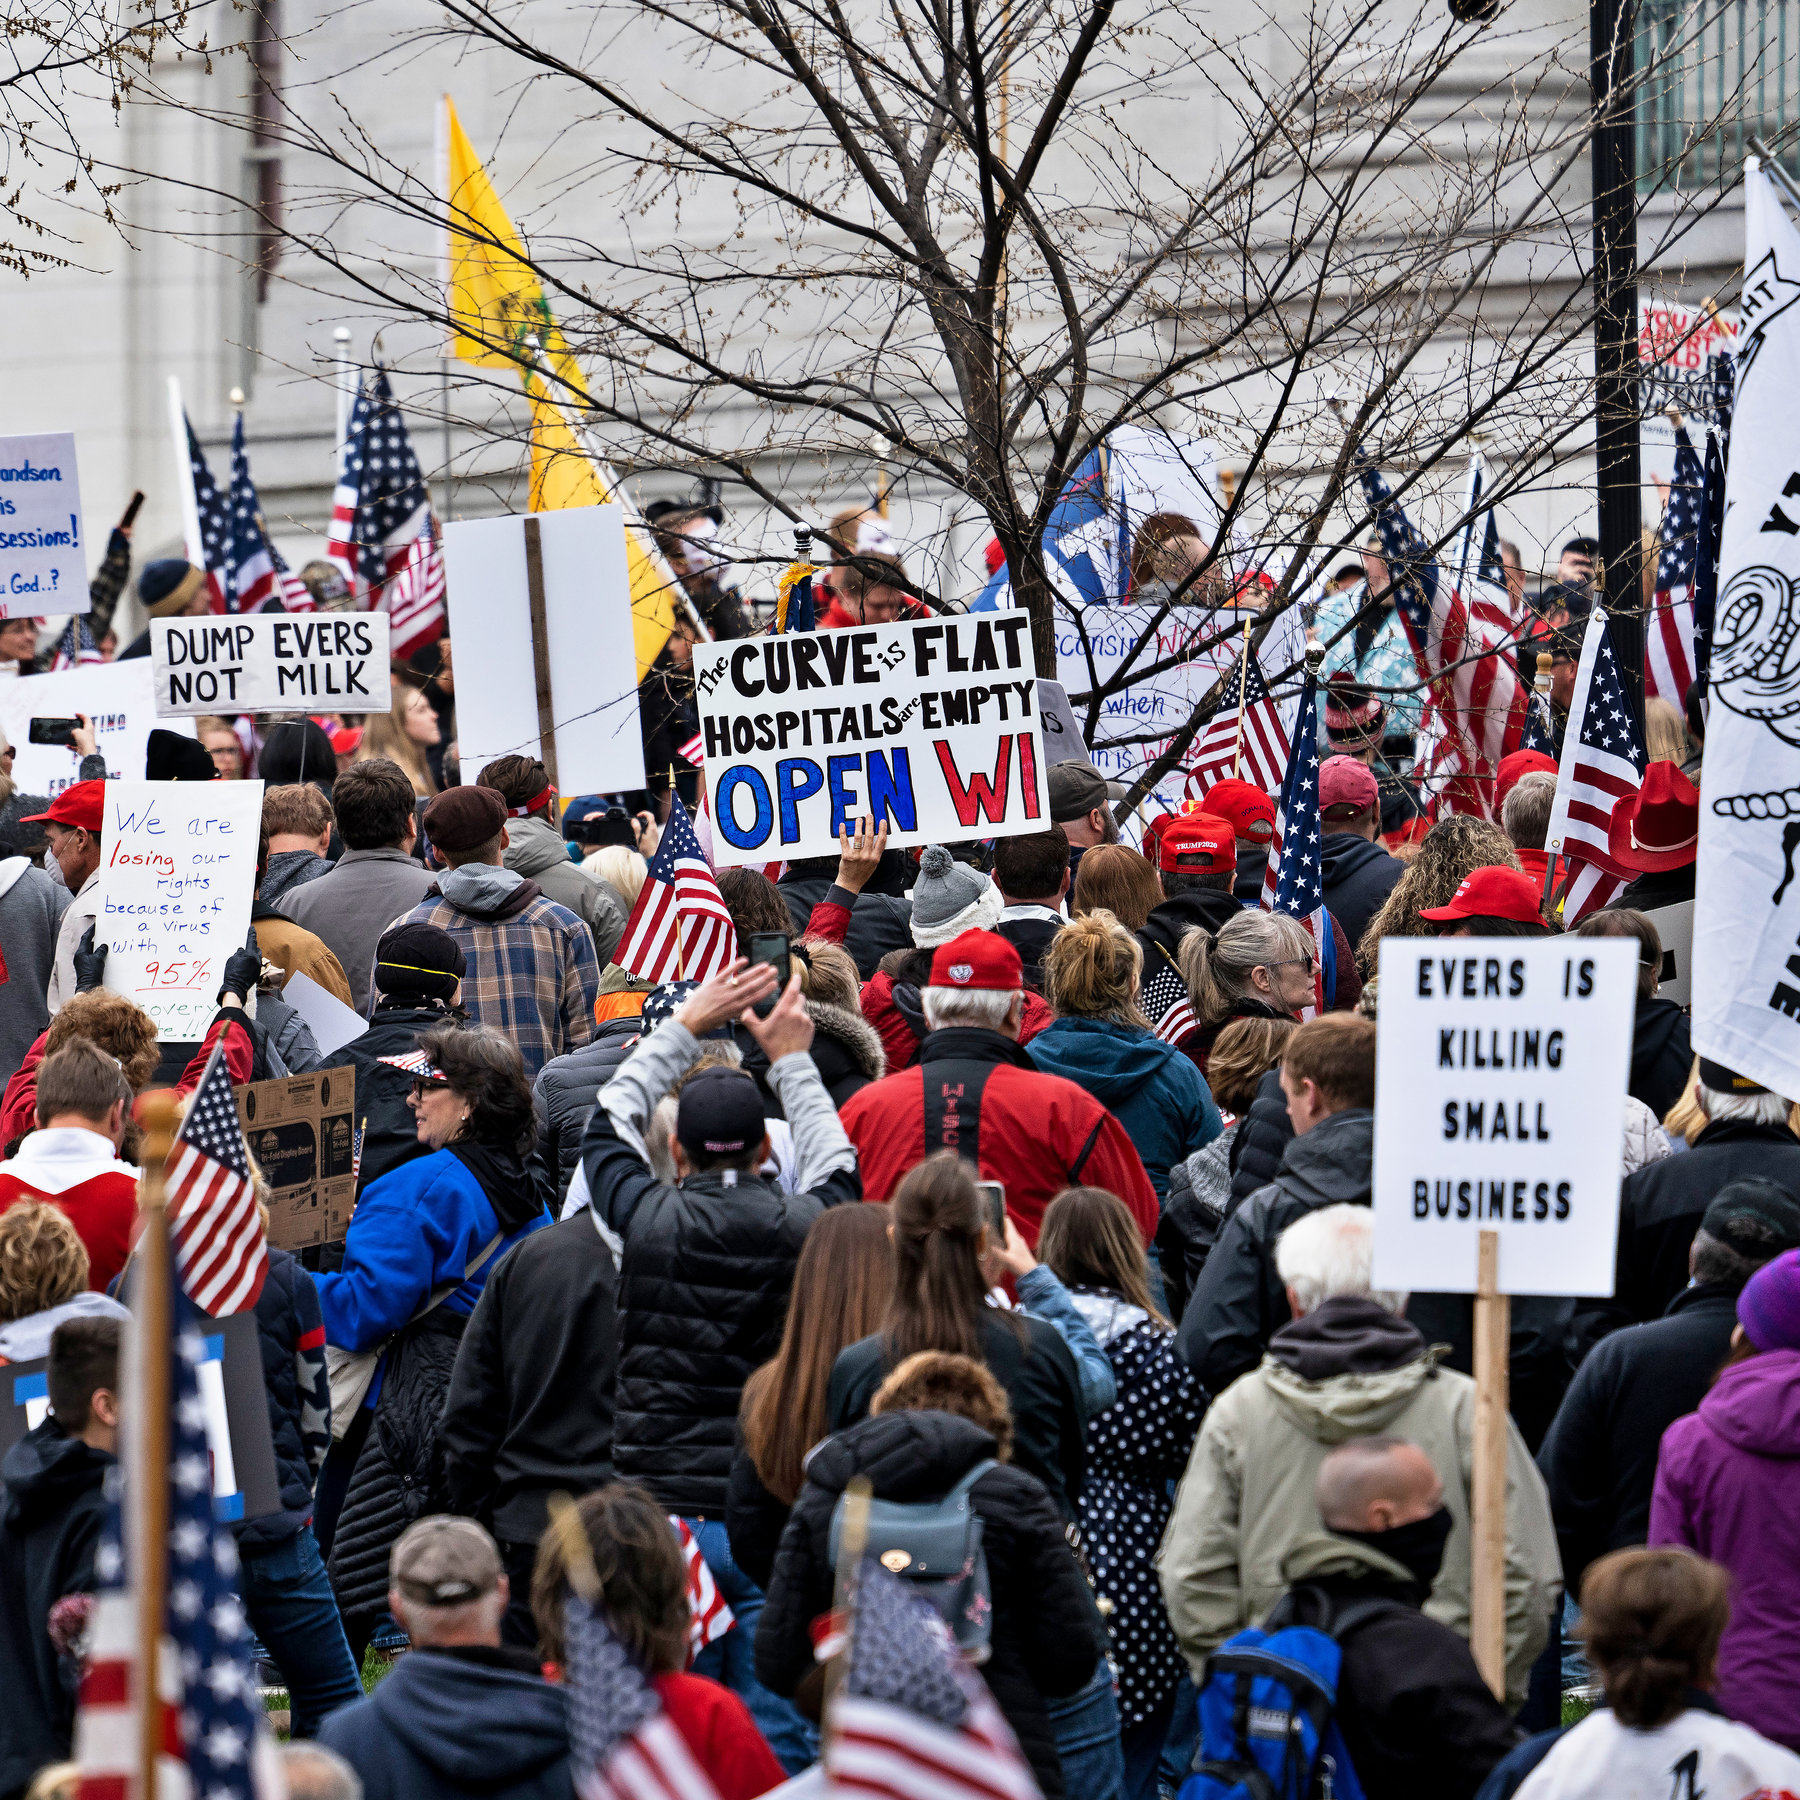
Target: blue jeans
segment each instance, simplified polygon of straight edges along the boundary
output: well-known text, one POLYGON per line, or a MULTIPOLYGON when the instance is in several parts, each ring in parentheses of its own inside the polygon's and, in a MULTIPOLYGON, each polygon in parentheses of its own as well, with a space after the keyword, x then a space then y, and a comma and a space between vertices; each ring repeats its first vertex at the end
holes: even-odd
POLYGON ((797 1775, 818 1759, 818 1732, 791 1703, 766 1689, 756 1678, 754 1666, 754 1631, 764 1603, 764 1594, 734 1562, 723 1521, 691 1517, 685 1518, 720 1593, 734 1613, 735 1626, 700 1652, 693 1665, 693 1673, 719 1681, 742 1699, 788 1776, 797 1775))
POLYGON ((1110 1664, 1102 1657, 1089 1683, 1070 1697, 1046 1699, 1069 1800, 1122 1800, 1124 1773, 1120 1720, 1110 1664))
POLYGON ((358 1669, 352 1658, 326 1568, 310 1525, 305 1525, 288 1542, 268 1548, 240 1547, 240 1586, 249 1624, 285 1678, 290 1696, 292 1737, 313 1738, 325 1716, 364 1696, 358 1669))

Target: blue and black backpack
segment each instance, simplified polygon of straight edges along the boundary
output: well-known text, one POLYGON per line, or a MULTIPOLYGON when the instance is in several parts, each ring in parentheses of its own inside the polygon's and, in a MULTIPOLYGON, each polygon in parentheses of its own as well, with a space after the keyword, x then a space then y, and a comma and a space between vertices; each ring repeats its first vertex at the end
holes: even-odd
POLYGON ((1180 1790, 1179 1800, 1366 1800, 1335 1717, 1343 1639, 1361 1624, 1397 1608, 1398 1602, 1382 1597, 1339 1602, 1316 1586, 1300 1585, 1281 1601, 1263 1628, 1249 1628, 1231 1637, 1208 1659, 1206 1679, 1198 1698, 1200 1736, 1192 1771, 1180 1790))

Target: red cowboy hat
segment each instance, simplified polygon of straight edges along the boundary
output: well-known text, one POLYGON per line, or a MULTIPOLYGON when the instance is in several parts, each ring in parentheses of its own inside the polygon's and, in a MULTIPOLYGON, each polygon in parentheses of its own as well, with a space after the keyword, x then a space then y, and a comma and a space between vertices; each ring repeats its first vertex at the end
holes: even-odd
POLYGON ((1608 854, 1620 868, 1634 872, 1660 872, 1684 867, 1696 861, 1699 811, 1698 791, 1673 761, 1652 761, 1648 766, 1638 793, 1622 797, 1615 805, 1609 823, 1608 854))

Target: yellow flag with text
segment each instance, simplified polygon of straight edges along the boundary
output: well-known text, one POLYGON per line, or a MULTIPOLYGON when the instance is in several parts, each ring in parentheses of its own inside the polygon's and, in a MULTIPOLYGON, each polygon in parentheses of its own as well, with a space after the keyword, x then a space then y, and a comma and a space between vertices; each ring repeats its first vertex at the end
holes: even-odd
POLYGON ((530 510, 540 511, 617 502, 625 507, 627 553, 638 677, 640 681, 673 631, 675 577, 610 471, 590 455, 565 410, 567 394, 584 388, 582 373, 560 332, 522 241, 445 95, 449 239, 446 305, 452 328, 452 356, 480 367, 516 367, 533 408, 530 510), (556 379, 555 392, 536 375, 525 339, 535 334, 543 364, 556 379))

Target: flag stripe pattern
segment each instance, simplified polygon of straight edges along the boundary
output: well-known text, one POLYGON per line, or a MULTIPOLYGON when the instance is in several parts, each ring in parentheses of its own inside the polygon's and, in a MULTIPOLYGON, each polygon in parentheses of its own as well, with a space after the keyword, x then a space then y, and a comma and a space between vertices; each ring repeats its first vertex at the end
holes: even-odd
POLYGON ((1189 992, 1177 965, 1159 945, 1153 956, 1147 956, 1145 973, 1140 996, 1140 1007, 1158 1039, 1176 1046, 1198 1027, 1199 1020, 1193 1009, 1189 992))
POLYGON ((1324 1005, 1327 967, 1335 964, 1333 930, 1323 901, 1322 826, 1318 797, 1319 777, 1317 687, 1309 677, 1303 690, 1290 759, 1278 798, 1275 834, 1270 845, 1261 903, 1264 909, 1284 913, 1300 921, 1314 941, 1316 990, 1320 1007, 1324 1005))
POLYGON ((731 1629, 736 1622, 734 1613, 720 1592, 693 1534, 680 1515, 670 1514, 670 1521, 682 1549, 690 1602, 689 1667, 700 1651, 731 1629))
POLYGON ((1610 820, 1618 800, 1639 791, 1647 756, 1612 648, 1606 614, 1598 607, 1589 615, 1565 738, 1551 832, 1562 821, 1560 852, 1569 864, 1571 880, 1563 905, 1564 923, 1573 924, 1604 905, 1626 885, 1611 863, 1607 845, 1610 820))
POLYGON ((231 508, 212 475, 191 423, 184 413, 191 475, 201 540, 198 550, 211 592, 211 607, 214 612, 227 612, 231 558, 232 526, 231 508))
POLYGON ((86 615, 72 615, 59 638, 50 666, 51 672, 105 662, 96 644, 86 615))
POLYGON ((1706 475, 1684 425, 1677 427, 1673 478, 1660 529, 1654 603, 1645 630, 1645 697, 1664 697, 1681 710, 1694 675, 1695 598, 1706 475))
POLYGON ((260 501, 249 470, 242 412, 237 415, 233 434, 228 536, 225 565, 222 574, 226 611, 237 613, 261 611, 271 600, 278 600, 284 610, 312 612, 316 606, 309 590, 288 570, 286 563, 267 536, 260 501))
POLYGON ((1289 741, 1279 705, 1268 689, 1259 654, 1247 645, 1230 676, 1220 709, 1208 724, 1191 761, 1186 787, 1187 795, 1200 800, 1214 784, 1235 774, 1263 791, 1271 791, 1280 783, 1288 763, 1289 741), (1243 719, 1240 756, 1239 716, 1243 719))
POLYGON ((628 973, 659 983, 673 979, 704 980, 728 967, 737 953, 736 930, 679 794, 671 793, 669 817, 614 958, 628 973))
POLYGON ((183 1287, 198 1306, 216 1318, 251 1309, 261 1293, 268 1269, 267 1244, 257 1209, 256 1194, 229 1074, 221 1050, 215 1046, 189 1108, 167 1169, 168 1210, 175 1256, 183 1287))

